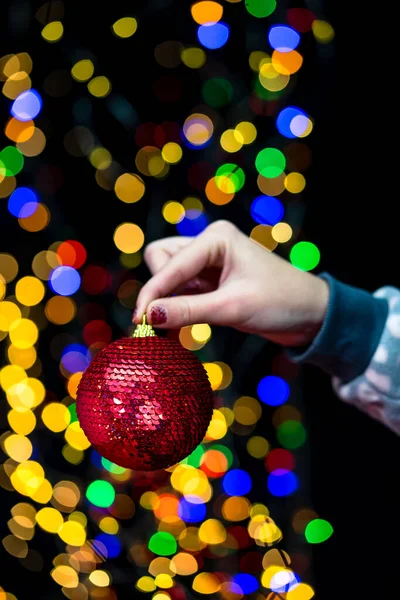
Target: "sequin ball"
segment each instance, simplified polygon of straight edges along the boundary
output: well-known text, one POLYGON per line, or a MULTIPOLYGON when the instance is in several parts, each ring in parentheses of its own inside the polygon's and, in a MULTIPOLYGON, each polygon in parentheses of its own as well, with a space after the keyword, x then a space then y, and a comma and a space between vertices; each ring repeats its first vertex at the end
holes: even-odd
POLYGON ((166 468, 175 464, 190 454, 203 439, 212 415, 213 407, 213 393, 205 370, 197 357, 175 340, 158 337, 119 339, 98 352, 80 380, 77 396, 77 412, 81 427, 96 450, 103 456, 114 463, 123 467, 148 471, 166 468))

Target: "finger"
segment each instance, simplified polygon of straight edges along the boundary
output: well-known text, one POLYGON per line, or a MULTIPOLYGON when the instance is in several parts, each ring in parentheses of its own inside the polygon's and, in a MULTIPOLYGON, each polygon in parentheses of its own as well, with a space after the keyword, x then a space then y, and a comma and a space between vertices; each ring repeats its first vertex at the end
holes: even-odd
POLYGON ((144 258, 147 265, 153 275, 163 268, 166 263, 181 249, 190 243, 193 239, 192 237, 184 236, 173 236, 168 238, 164 238, 151 243, 147 246, 144 252, 144 258))
POLYGON ((216 324, 224 324, 226 315, 224 308, 226 303, 226 299, 220 291, 215 291, 210 293, 191 296, 179 296, 154 300, 149 306, 146 315, 149 323, 158 328, 162 328, 175 329, 190 325, 201 323, 216 324))
POLYGON ((222 266, 225 248, 224 239, 205 234, 200 235, 174 255, 165 265, 162 269, 155 274, 142 288, 137 299, 136 307, 135 322, 139 322, 142 316, 151 302, 158 298, 164 298, 181 285, 186 283, 197 276, 201 271, 207 267, 216 266, 222 266))

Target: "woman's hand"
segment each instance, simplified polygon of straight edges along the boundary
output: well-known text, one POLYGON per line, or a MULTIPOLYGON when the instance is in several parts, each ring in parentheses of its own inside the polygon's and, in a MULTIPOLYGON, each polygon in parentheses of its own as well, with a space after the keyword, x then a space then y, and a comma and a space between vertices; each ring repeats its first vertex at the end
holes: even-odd
POLYGON ((134 315, 134 323, 140 323, 145 312, 151 325, 162 328, 176 328, 201 323, 229 326, 248 333, 257 334, 282 345, 299 346, 308 344, 313 340, 323 321, 328 302, 329 292, 327 283, 313 274, 301 271, 279 256, 266 250, 248 237, 228 221, 216 221, 196 237, 169 237, 149 244, 145 249, 144 258, 153 276, 140 290, 134 315))

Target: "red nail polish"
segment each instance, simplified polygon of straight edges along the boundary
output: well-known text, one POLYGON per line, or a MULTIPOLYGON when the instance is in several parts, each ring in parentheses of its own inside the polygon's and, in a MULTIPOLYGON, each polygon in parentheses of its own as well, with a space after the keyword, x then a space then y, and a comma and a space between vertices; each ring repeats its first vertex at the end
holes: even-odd
POLYGON ((150 315, 151 324, 156 325, 165 323, 167 320, 167 312, 165 308, 161 306, 155 306, 151 308, 150 315))

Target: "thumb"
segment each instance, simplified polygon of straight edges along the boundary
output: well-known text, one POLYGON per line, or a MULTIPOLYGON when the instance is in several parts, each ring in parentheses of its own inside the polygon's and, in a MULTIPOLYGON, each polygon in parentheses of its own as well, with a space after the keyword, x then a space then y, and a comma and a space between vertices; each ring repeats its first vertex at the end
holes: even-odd
POLYGON ((226 321, 226 315, 224 315, 224 309, 225 301, 223 296, 218 290, 214 292, 187 296, 176 296, 152 301, 147 308, 146 314, 148 322, 156 327, 176 329, 186 326, 202 323, 221 325, 226 321))

